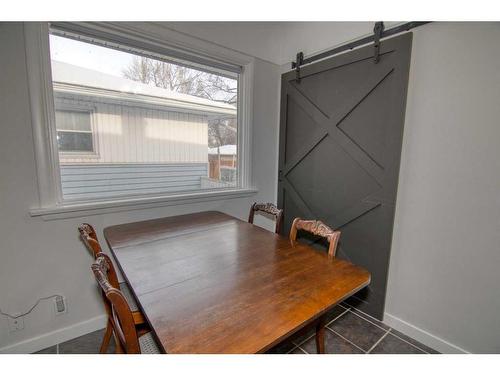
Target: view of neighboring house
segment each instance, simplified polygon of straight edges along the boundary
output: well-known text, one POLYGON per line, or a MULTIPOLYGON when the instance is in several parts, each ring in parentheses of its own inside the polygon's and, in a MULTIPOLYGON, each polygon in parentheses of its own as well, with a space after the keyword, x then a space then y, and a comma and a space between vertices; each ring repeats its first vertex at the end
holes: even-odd
POLYGON ((209 159, 209 174, 211 178, 218 179, 222 181, 228 182, 232 181, 236 178, 237 158, 237 149, 236 145, 224 145, 219 147, 209 148, 208 161, 209 159))
POLYGON ((60 155, 62 190, 65 199, 84 199, 105 198, 118 195, 147 194, 193 190, 212 187, 221 187, 219 179, 224 181, 223 186, 236 183, 236 145, 222 146, 220 158, 215 151, 217 166, 214 162, 214 150, 208 147, 208 121, 236 117, 236 108, 231 105, 189 95, 176 93, 157 87, 52 60, 57 136, 60 155))

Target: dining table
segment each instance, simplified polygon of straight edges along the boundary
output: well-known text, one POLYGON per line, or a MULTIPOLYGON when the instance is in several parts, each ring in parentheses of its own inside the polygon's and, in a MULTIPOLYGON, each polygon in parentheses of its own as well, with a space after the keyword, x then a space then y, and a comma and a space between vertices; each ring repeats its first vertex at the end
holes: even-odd
POLYGON ((316 325, 316 341, 319 353, 324 352, 324 317, 332 308, 370 283, 370 274, 367 270, 348 261, 332 257, 306 244, 288 238, 221 212, 208 211, 111 226, 104 229, 104 235, 115 261, 147 321, 160 350, 165 353, 264 353, 307 326, 316 325))

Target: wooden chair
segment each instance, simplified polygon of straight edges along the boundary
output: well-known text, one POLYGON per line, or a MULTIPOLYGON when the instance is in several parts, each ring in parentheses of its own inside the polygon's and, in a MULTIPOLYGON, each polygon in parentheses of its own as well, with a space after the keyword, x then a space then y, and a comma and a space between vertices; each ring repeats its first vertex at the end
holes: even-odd
POLYGON ((118 352, 129 354, 160 354, 160 350, 156 344, 150 331, 137 331, 132 311, 123 293, 112 285, 116 280, 112 279, 116 277, 111 260, 106 254, 100 253, 91 267, 97 281, 102 291, 109 314, 117 342, 118 352))
POLYGON ((83 222, 78 228, 82 242, 86 245, 87 249, 91 252, 95 260, 98 253, 103 252, 97 238, 97 235, 94 228, 89 224, 83 222))
POLYGON ((277 208, 275 204, 269 203, 259 203, 255 202, 251 207, 248 220, 249 223, 253 224, 254 220, 254 214, 259 211, 264 212, 271 215, 275 217, 275 233, 280 233, 281 229, 282 220, 283 214, 283 210, 277 208))
MULTIPOLYGON (((131 310, 135 325, 140 327, 146 324, 145 318, 139 310, 137 303, 126 282, 119 283, 116 272, 112 263, 110 261, 110 265, 108 268, 108 278, 113 288, 120 290, 127 301, 128 305, 131 310)), ((81 240, 82 240, 95 259, 102 254, 102 249, 98 241, 96 233, 93 227, 89 224, 83 223, 78 228, 81 240)), ((111 314, 111 310, 107 308, 107 304, 106 300, 103 296, 105 306, 108 317, 108 321, 100 350, 100 353, 106 353, 108 348, 111 337, 113 333, 113 323, 111 314)), ((117 350, 119 349, 117 344, 117 350)))
POLYGON ((318 220, 304 220, 300 218, 295 218, 292 224, 290 232, 290 238, 292 241, 296 241, 297 235, 298 230, 303 230, 310 233, 321 237, 326 238, 329 243, 328 255, 333 258, 336 254, 336 251, 341 232, 339 231, 335 231, 328 226, 322 222, 318 220))
MULTIPOLYGON (((339 231, 335 231, 319 220, 304 220, 300 218, 294 218, 290 232, 290 238, 292 241, 296 241, 298 230, 303 230, 310 233, 327 239, 329 243, 328 256, 332 258, 336 256, 336 251, 341 232, 339 231)), ((316 324, 316 334, 315 339, 316 343, 317 353, 320 354, 325 352, 324 336, 325 332, 325 323, 324 318, 321 318, 316 324)))

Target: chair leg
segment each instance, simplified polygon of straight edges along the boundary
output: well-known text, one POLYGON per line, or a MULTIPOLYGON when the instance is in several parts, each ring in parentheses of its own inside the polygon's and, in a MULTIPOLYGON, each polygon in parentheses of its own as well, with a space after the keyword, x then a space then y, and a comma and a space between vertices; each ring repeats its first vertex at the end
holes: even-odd
POLYGON ((115 331, 113 330, 114 337, 115 343, 115 354, 124 354, 125 352, 125 351, 122 345, 120 340, 119 340, 115 331))
POLYGON ((323 319, 322 320, 321 318, 316 327, 316 336, 315 336, 317 352, 319 354, 324 354, 325 352, 325 338, 324 340, 325 332, 325 323, 323 319))
POLYGON ((104 334, 102 342, 100 349, 100 354, 104 354, 108 352, 107 351, 111 337, 113 333, 112 325, 111 324, 109 320, 108 320, 105 333, 104 334))

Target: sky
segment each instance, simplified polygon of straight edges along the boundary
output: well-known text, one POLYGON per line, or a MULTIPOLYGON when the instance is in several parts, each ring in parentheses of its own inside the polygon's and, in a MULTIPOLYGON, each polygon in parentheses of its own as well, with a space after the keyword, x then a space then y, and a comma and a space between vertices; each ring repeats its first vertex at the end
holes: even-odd
POLYGON ((123 77, 122 71, 129 65, 132 60, 134 55, 119 51, 58 36, 50 35, 50 43, 51 59, 79 66, 85 68, 94 70, 115 76, 123 77))
MULTIPOLYGON (((51 59, 62 62, 97 71, 103 73, 123 78, 123 72, 130 64, 136 55, 129 53, 76 40, 50 34, 50 49, 51 59)), ((213 94, 216 99, 226 100, 232 96, 222 91, 213 94)), ((238 81, 228 78, 223 78, 230 86, 236 87, 238 81)), ((150 85, 154 85, 151 81, 150 85)))

